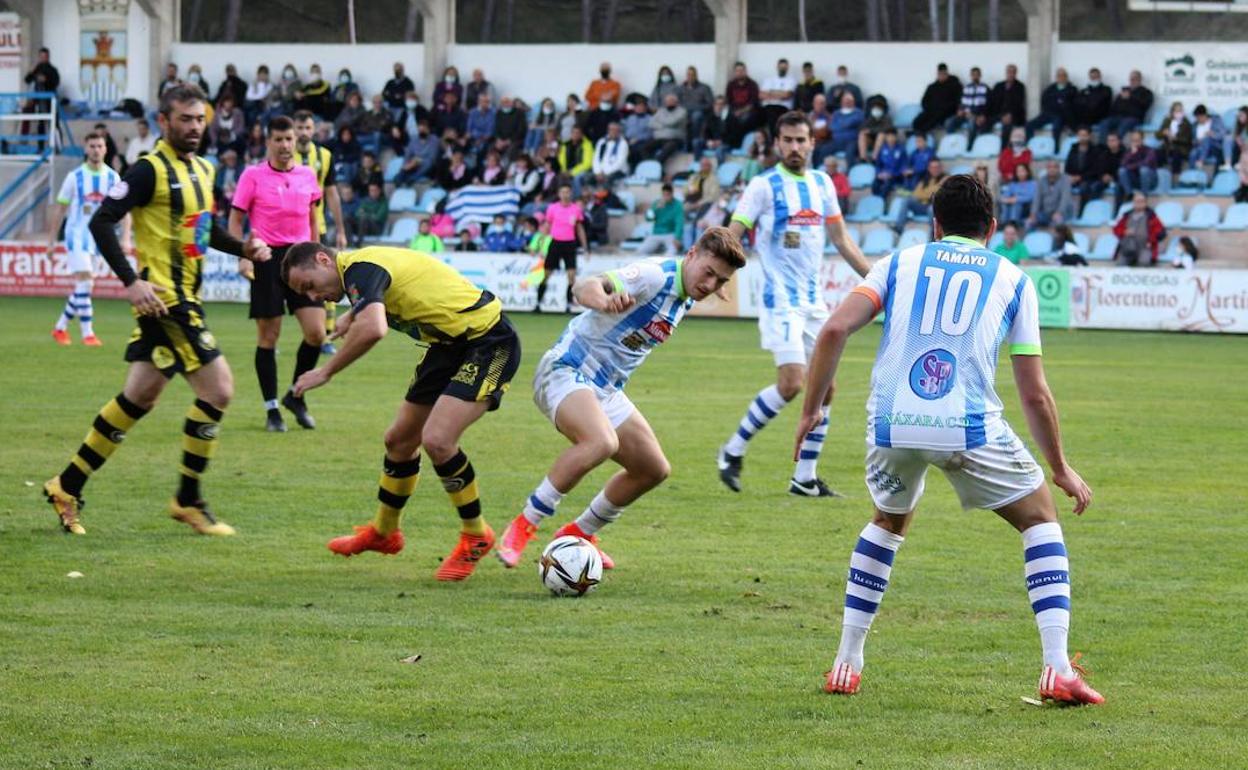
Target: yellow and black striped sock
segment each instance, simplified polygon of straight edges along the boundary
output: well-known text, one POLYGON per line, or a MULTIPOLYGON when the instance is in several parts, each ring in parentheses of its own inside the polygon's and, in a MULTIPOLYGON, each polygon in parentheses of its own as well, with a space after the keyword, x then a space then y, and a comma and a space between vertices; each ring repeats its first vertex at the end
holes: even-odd
POLYGON ((478 486, 476 481, 474 467, 461 449, 456 455, 446 462, 435 466, 436 471, 453 504, 457 509, 461 522, 462 531, 469 534, 480 535, 485 533, 486 526, 481 514, 478 486))
POLYGON ((403 508, 416 487, 419 479, 420 455, 407 461, 397 461, 387 457, 383 458, 383 472, 380 477, 378 494, 379 508, 373 520, 373 526, 381 536, 388 535, 399 529, 399 524, 403 508))
POLYGON ((178 503, 185 506, 194 505, 201 501, 199 482, 216 448, 219 424, 223 416, 223 411, 205 401, 197 399, 187 413, 183 431, 183 450, 180 471, 180 482, 177 494, 178 503))
POLYGON ((61 486, 69 494, 78 497, 89 476, 103 465, 125 438, 126 433, 148 412, 129 401, 123 394, 119 394, 100 410, 83 442, 66 468, 60 475, 61 486))

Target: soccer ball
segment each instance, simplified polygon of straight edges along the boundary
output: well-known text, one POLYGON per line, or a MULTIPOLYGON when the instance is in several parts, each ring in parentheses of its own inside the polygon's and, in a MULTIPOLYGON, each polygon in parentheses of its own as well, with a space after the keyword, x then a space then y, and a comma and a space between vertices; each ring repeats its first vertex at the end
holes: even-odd
POLYGON ((570 535, 557 538, 546 547, 539 562, 539 574, 544 585, 556 596, 581 596, 595 589, 601 580, 603 568, 601 557, 596 547, 588 541, 579 537, 570 535))

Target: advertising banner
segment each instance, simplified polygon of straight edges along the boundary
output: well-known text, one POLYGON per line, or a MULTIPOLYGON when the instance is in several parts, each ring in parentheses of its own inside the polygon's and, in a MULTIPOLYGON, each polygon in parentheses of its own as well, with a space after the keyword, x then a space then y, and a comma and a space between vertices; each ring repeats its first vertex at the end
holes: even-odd
POLYGON ((1155 98, 1164 114, 1172 101, 1181 101, 1189 113, 1199 103, 1205 104, 1212 112, 1219 114, 1248 102, 1248 46, 1231 44, 1201 43, 1199 47, 1175 49, 1160 46, 1157 50, 1155 65, 1157 69, 1155 82, 1159 84, 1155 98))
MULTIPOLYGON (((0 245, 0 296, 53 296, 64 297, 73 290, 73 278, 68 268, 67 256, 63 245, 58 244, 50 256, 45 243, 4 241, 0 245)), ((124 298, 124 288, 101 257, 94 264, 95 285, 93 293, 96 298, 124 298)))
POLYGON ((1123 268, 1070 270, 1072 321, 1076 328, 1168 330, 1199 332, 1248 333, 1248 270, 1150 270, 1123 268))
POLYGON ((1069 328, 1071 324, 1071 306, 1070 271, 1063 269, 1027 268, 1025 271, 1032 280, 1036 290, 1039 307, 1039 323, 1042 328, 1069 328))

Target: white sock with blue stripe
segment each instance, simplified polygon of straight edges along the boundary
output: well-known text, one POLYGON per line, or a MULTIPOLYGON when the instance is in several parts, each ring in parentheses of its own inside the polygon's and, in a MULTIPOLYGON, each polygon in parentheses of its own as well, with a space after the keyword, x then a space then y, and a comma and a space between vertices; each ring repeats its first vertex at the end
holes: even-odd
POLYGON ((805 436, 799 450, 799 457, 794 475, 794 479, 800 482, 808 482, 816 479, 818 460, 824 444, 829 423, 829 406, 824 406, 823 411, 823 420, 805 436))
POLYGON ((851 558, 845 600, 842 635, 835 664, 848 663, 857 671, 862 672, 865 639, 888 584, 895 555, 905 538, 869 522, 861 532, 851 558))
POLYGON ((82 336, 87 337, 93 336, 92 322, 93 318, 93 307, 91 297, 92 281, 76 281, 72 298, 77 310, 82 336))
POLYGON ((727 453, 734 456, 744 456, 747 445, 757 432, 767 425, 788 403, 780 394, 777 386, 772 385, 760 391, 750 405, 740 422, 737 430, 729 439, 724 449, 727 453))
POLYGON ((59 331, 67 330, 69 322, 73 320, 78 314, 75 295, 76 291, 69 294, 61 314, 56 321, 54 328, 59 331))
POLYGON ((1060 523, 1047 522, 1033 526, 1022 532, 1025 563, 1025 574, 1028 594, 1040 633, 1045 664, 1064 674, 1070 674, 1067 642, 1070 620, 1070 599, 1069 564, 1060 523))
POLYGON ((529 523, 537 527, 543 519, 554 515, 563 497, 563 493, 556 489, 547 476, 526 501, 522 514, 529 523))
POLYGON ((594 535, 603 527, 617 520, 623 513, 624 507, 614 505, 605 495, 605 488, 595 496, 588 507, 576 520, 576 524, 585 535, 594 535))

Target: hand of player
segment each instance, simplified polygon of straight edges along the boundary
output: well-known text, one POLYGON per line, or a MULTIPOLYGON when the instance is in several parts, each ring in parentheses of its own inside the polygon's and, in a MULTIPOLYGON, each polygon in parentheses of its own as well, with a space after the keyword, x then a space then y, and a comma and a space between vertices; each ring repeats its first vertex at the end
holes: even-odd
POLYGON ((618 313, 623 312, 634 306, 636 301, 630 294, 621 291, 606 295, 603 302, 602 311, 609 313, 618 313))
POLYGON ((254 281, 254 263, 247 259, 240 259, 238 262, 238 273, 243 277, 249 281, 254 281))
POLYGON ((319 367, 302 374, 292 387, 292 391, 295 397, 301 397, 308 391, 324 385, 330 381, 331 375, 327 373, 323 367, 319 367))
POLYGON ((1073 468, 1067 467, 1062 470, 1054 473, 1053 482, 1069 496, 1075 500, 1075 505, 1073 512, 1077 515, 1081 515, 1091 503, 1092 495, 1090 488, 1073 468))
POLYGON ((243 251, 243 256, 253 262, 264 262, 270 260, 272 255, 270 248, 259 237, 253 237, 244 242, 243 251))
POLYGON ((347 248, 348 242, 345 231, 342 227, 338 227, 336 231, 335 240, 335 247, 340 250, 347 248))
POLYGON ((348 332, 353 321, 353 313, 349 311, 337 317, 335 321, 335 329, 329 336, 329 340, 336 340, 344 337, 348 332))
POLYGON ((803 442, 808 434, 823 421, 824 416, 821 408, 815 412, 809 413, 804 411, 800 414, 798 422, 793 457, 794 461, 798 460, 803 442))
POLYGON ((167 288, 156 286, 142 279, 139 279, 125 289, 127 298, 139 314, 145 316, 160 316, 168 314, 168 310, 163 301, 157 296, 157 292, 166 293, 167 288))

